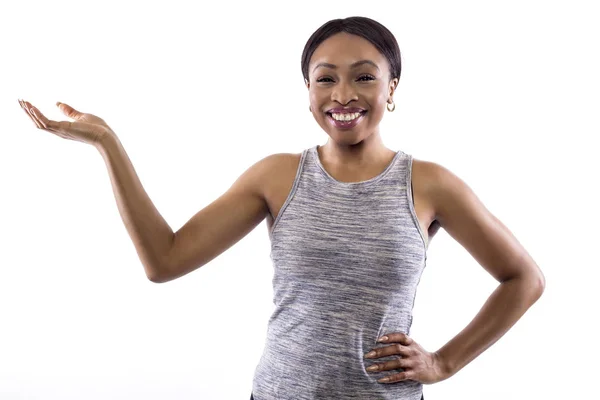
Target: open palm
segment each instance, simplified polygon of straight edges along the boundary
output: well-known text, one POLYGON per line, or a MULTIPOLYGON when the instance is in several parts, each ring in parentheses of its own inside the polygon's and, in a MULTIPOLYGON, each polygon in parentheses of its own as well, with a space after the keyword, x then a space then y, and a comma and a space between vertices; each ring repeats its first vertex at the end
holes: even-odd
POLYGON ((21 106, 39 129, 45 130, 66 139, 75 140, 90 144, 95 145, 104 137, 110 133, 114 133, 104 120, 92 114, 79 112, 70 106, 64 103, 57 103, 57 105, 64 114, 75 121, 54 121, 47 118, 35 107, 26 101, 18 100, 21 106))

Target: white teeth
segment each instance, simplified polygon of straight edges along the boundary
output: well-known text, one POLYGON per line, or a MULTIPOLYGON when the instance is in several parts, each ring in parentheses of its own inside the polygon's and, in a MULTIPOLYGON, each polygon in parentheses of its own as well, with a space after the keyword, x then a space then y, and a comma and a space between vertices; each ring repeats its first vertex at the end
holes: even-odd
POLYGON ((335 113, 331 113, 332 117, 336 120, 341 121, 349 121, 353 120, 357 118, 362 114, 360 113, 343 113, 339 114, 335 113))

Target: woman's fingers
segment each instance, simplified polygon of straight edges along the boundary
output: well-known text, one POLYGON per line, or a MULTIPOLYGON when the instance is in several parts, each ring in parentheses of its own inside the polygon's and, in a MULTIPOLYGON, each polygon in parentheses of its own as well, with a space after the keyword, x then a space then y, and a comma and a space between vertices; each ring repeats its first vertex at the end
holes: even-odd
POLYGON ((76 120, 80 119, 83 115, 84 114, 76 110, 72 107, 64 103, 58 102, 57 101, 57 105, 62 112, 68 117, 76 120))
POLYGON ((34 122, 38 128, 46 130, 58 135, 59 136, 64 138, 73 140, 75 138, 66 132, 68 131, 70 122, 62 121, 64 122, 58 122, 50 120, 43 115, 38 109, 33 106, 28 102, 20 100, 21 105, 25 109, 29 116, 34 122))
POLYGON ((37 128, 43 129, 42 128, 41 126, 37 121, 32 115, 29 109, 29 107, 25 101, 19 100, 19 102, 24 111, 25 111, 31 120, 33 121, 37 128))
POLYGON ((36 107, 31 107, 30 110, 32 115, 35 119, 42 127, 44 129, 49 129, 49 125, 50 121, 40 112, 36 112, 38 111, 34 108, 36 107))
POLYGON ((49 120, 42 114, 42 113, 29 103, 28 102, 24 102, 28 111, 29 111, 30 116, 36 123, 41 129, 45 129, 47 130, 51 129, 51 122, 54 122, 49 120))

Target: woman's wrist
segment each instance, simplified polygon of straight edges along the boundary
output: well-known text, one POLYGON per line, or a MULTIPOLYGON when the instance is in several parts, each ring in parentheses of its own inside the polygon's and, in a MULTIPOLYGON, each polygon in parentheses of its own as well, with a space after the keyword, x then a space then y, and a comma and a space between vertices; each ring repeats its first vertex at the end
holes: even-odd
POLYGON ((100 135, 94 143, 94 146, 100 151, 104 151, 110 144, 114 143, 114 142, 117 138, 116 134, 110 130, 106 130, 102 135, 100 135))

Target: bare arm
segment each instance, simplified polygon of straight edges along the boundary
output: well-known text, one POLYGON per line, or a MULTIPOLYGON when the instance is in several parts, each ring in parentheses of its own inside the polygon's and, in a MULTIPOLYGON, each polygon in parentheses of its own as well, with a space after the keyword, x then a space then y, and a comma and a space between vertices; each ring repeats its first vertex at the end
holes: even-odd
POLYGON ((474 318, 465 328, 436 352, 443 362, 446 376, 451 377, 501 338, 526 312, 540 297, 543 290, 541 280, 538 276, 523 275, 503 281, 494 291, 474 318))
POLYGON ((434 163, 427 163, 430 174, 427 182, 431 182, 429 189, 431 198, 435 200, 436 216, 441 226, 474 257, 476 261, 500 283, 471 322, 460 332, 436 352, 443 362, 448 377, 453 375, 500 339, 526 312, 542 295, 545 285, 545 277, 536 263, 508 228, 484 206, 481 201, 464 181, 447 169, 434 163))
POLYGON ((272 168, 276 157, 269 156, 253 165, 237 179, 228 191, 208 206, 197 213, 175 234, 155 207, 143 188, 125 151, 116 135, 107 135, 97 146, 105 161, 109 171, 114 193, 121 216, 145 269, 147 277, 153 282, 161 283, 178 278, 206 264, 244 237, 265 218, 269 211, 260 186, 266 173, 272 168))
POLYGON ((203 266, 231 247, 255 228, 269 214, 269 208, 265 199, 263 186, 268 177, 270 172, 276 170, 280 155, 270 155, 257 162, 245 171, 231 186, 226 192, 206 207, 199 211, 184 225, 176 233, 172 245, 161 270, 155 277, 155 282, 166 282, 177 278, 203 266))
POLYGON ((145 269, 147 277, 153 281, 161 265, 165 263, 166 258, 174 238, 174 234, 171 228, 158 211, 145 191, 126 152, 117 136, 113 134, 107 134, 95 145, 103 157, 107 167, 120 214, 145 269))
POLYGON ((227 192, 207 207, 199 212, 175 234, 151 201, 140 182, 130 160, 117 136, 103 119, 90 113, 83 113, 64 103, 56 103, 60 110, 75 121, 54 121, 47 118, 27 101, 19 100, 20 105, 37 127, 65 139, 74 140, 95 146, 102 155, 107 167, 120 214, 146 272, 147 277, 154 282, 165 282, 183 275, 207 263, 237 242, 262 221, 269 212, 262 185, 270 171, 276 170, 280 155, 269 156, 256 163, 237 179, 227 192))

